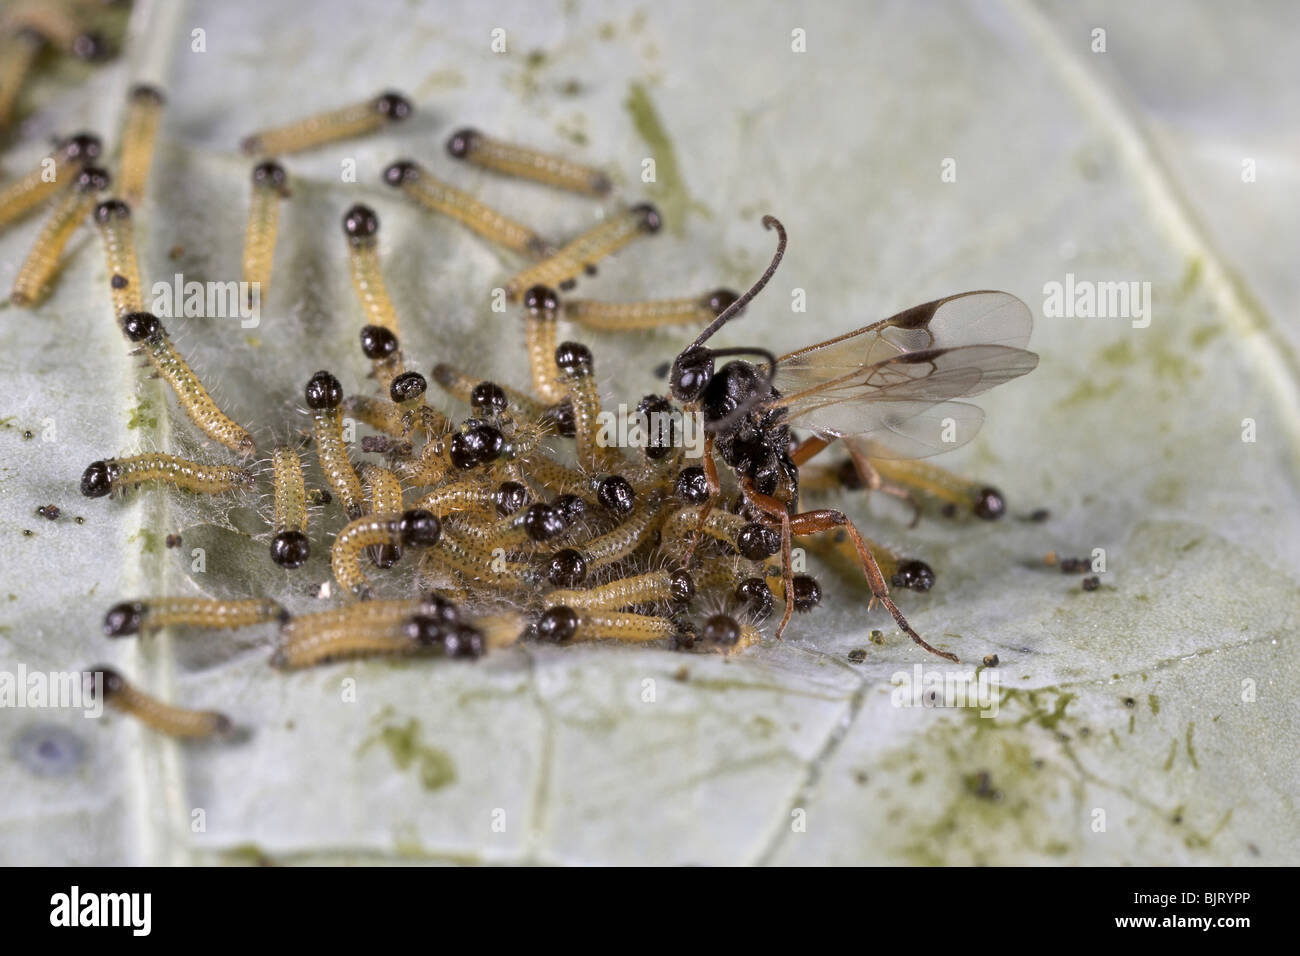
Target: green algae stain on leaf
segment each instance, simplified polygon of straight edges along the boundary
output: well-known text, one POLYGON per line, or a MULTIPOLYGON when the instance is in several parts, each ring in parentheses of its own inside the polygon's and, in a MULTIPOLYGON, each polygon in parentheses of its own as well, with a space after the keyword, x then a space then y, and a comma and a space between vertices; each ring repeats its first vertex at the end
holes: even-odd
POLYGON ((158 419, 156 415, 150 413, 153 404, 148 400, 141 400, 130 413, 127 425, 128 429, 133 430, 140 428, 154 429, 158 428, 158 419))
POLYGON ((1107 400, 1115 396, 1123 385, 1123 379, 1117 379, 1099 387, 1090 379, 1085 379, 1070 394, 1059 400, 1056 404, 1057 409, 1064 409, 1077 408, 1094 402, 1107 400))
POLYGON ((1183 276, 1180 281, 1178 291, 1180 298, 1186 298, 1195 290, 1200 283, 1202 275, 1203 263, 1199 257, 1193 257, 1188 262, 1183 276))
POLYGON ((1115 366, 1125 366, 1133 364, 1137 359, 1137 354, 1132 344, 1127 338, 1105 348, 1101 351, 1100 356, 1104 363, 1115 366))
POLYGON ((1228 824, 1232 820, 1233 808, 1229 808, 1218 821, 1208 834, 1203 834, 1196 832, 1189 833, 1184 839, 1184 845, 1191 849, 1202 849, 1208 847, 1217 836, 1228 824))
POLYGON ((655 180, 647 184, 650 194, 659 203, 667 228, 676 236, 685 236, 685 224, 688 213, 697 213, 707 219, 713 215, 708 208, 691 197, 683 179, 675 148, 648 93, 642 84, 632 81, 624 104, 638 134, 647 146, 655 165, 655 180))
POLYGON ((1213 325, 1207 325, 1195 329, 1192 334, 1192 346, 1198 350, 1204 348, 1207 344, 1220 335, 1225 331, 1221 326, 1213 325))
POLYGON ((133 542, 140 541, 140 549, 142 554, 156 554, 160 552, 159 541, 158 536, 152 531, 142 527, 127 540, 133 542))
POLYGON ((376 743, 380 743, 387 749, 394 764, 399 770, 415 769, 424 788, 429 791, 436 791, 456 781, 456 768, 451 758, 445 751, 423 744, 420 739, 419 722, 412 717, 403 725, 388 725, 381 727, 378 733, 365 741, 357 753, 363 753, 376 743))

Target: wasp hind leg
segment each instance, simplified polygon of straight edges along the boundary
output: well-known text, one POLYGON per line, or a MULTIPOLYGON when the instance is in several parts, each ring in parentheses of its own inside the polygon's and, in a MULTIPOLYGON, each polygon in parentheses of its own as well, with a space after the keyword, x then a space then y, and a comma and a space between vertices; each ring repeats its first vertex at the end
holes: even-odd
POLYGON ((790 515, 776 498, 756 492, 746 483, 746 498, 771 521, 780 523, 783 580, 787 597, 785 612, 775 634, 780 639, 793 611, 793 571, 791 565, 791 536, 809 536, 841 528, 848 533, 856 551, 873 596, 872 601, 878 601, 889 611, 901 630, 920 646, 935 655, 954 662, 959 660, 955 654, 938 650, 923 639, 913 628, 890 598, 888 587, 877 561, 856 527, 842 512, 831 510, 816 510, 790 515))
POLYGON ((808 511, 788 518, 792 534, 802 536, 820 533, 842 527, 849 535, 857 552, 872 592, 873 600, 878 601, 889 611, 901 630, 922 648, 940 657, 956 662, 959 658, 954 654, 938 650, 923 639, 911 626, 889 596, 888 588, 877 562, 855 525, 841 512, 830 510, 808 511))

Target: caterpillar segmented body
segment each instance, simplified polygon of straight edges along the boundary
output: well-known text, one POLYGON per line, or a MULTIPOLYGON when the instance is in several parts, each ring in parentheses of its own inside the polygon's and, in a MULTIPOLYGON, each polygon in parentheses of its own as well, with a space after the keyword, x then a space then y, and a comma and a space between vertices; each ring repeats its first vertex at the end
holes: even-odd
POLYGON ((551 256, 516 274, 506 285, 506 296, 515 301, 528 289, 539 285, 564 291, 571 287, 579 275, 593 271, 597 263, 621 249, 638 237, 658 232, 661 227, 660 215, 654 207, 648 204, 640 204, 613 214, 596 226, 567 243, 551 256))
POLYGON ((589 610, 580 611, 565 605, 554 605, 543 613, 534 628, 539 638, 556 643, 609 639, 630 643, 644 643, 673 638, 683 633, 683 627, 670 618, 636 613, 589 610))
POLYGON ((590 329, 604 331, 623 331, 646 330, 676 325, 709 323, 740 297, 728 289, 718 289, 701 296, 634 302, 612 302, 576 299, 568 300, 564 303, 565 317, 590 329))
POLYGON ((612 187, 609 177, 601 171, 546 152, 496 139, 470 128, 464 128, 454 132, 447 142, 448 154, 477 166, 507 175, 527 179, 558 188, 597 197, 606 195, 612 187))
POLYGON ((122 330, 129 340, 140 344, 156 373, 170 385, 180 405, 192 422, 207 436, 236 452, 247 456, 256 449, 251 434, 222 412, 184 358, 179 354, 163 326, 155 316, 146 312, 134 312, 122 319, 122 330))
POLYGON ((306 489, 300 456, 296 450, 284 446, 274 449, 272 461, 274 515, 274 535, 270 548, 272 560, 277 564, 288 569, 296 569, 305 564, 310 554, 310 544, 307 535, 308 518, 306 489))
POLYGON ((387 91, 371 99, 320 113, 280 126, 260 131, 245 138, 241 143, 241 149, 246 154, 256 156, 274 156, 303 151, 377 131, 388 124, 406 119, 414 111, 410 101, 400 93, 387 91))
POLYGON ((114 311, 119 321, 131 314, 145 311, 142 288, 135 247, 130 205, 120 200, 110 199, 96 205, 94 216, 104 246, 114 311))
POLYGON ((579 611, 615 611, 637 605, 652 604, 686 604, 695 594, 695 585, 690 573, 680 570, 675 572, 657 571, 624 577, 583 590, 561 589, 547 594, 545 599, 548 606, 566 605, 579 611))
POLYGON ((166 703, 132 685, 117 671, 111 667, 99 665, 86 674, 87 691, 93 694, 102 689, 103 703, 137 718, 148 727, 170 736, 181 738, 203 738, 228 734, 235 728, 229 717, 217 711, 188 709, 166 703))
POLYGON ((305 388, 305 399, 312 416, 313 432, 320 466, 331 489, 350 519, 356 519, 364 513, 364 495, 360 480, 353 466, 343 437, 341 405, 343 398, 343 389, 337 378, 327 371, 320 371, 314 375, 305 388))
POLYGON ((124 200, 133 207, 137 207, 143 202, 155 150, 155 145, 165 99, 161 91, 150 85, 140 84, 131 88, 123 126, 119 181, 119 191, 124 200))
POLYGON ((45 43, 44 37, 35 29, 28 27, 0 36, 0 127, 7 127, 12 120, 17 99, 45 43))
POLYGON ((103 149, 99 137, 89 133, 79 133, 60 144, 36 169, 0 187, 0 228, 27 215, 47 199, 74 181, 80 167, 97 159, 103 149))
POLYGON ((235 600, 200 598, 152 598, 147 600, 124 602, 115 605, 107 612, 104 622, 104 633, 110 637, 122 637, 151 632, 170 627, 187 627, 210 630, 225 630, 247 627, 270 621, 282 621, 288 618, 287 611, 278 602, 264 598, 235 600))
POLYGON ((468 194, 440 180, 413 162, 403 160, 389 166, 384 173, 384 180, 423 208, 457 221, 485 239, 518 253, 535 259, 550 255, 551 245, 530 228, 511 219, 468 194))
POLYGON ((361 554, 370 547, 387 547, 399 550, 407 548, 430 548, 437 544, 441 535, 441 524, 437 517, 426 511, 414 509, 402 513, 367 515, 353 520, 338 533, 331 550, 331 567, 336 581, 348 593, 361 600, 367 600, 373 596, 373 590, 362 568, 361 554))
POLYGON ((429 608, 427 603, 419 600, 373 600, 336 609, 295 616, 283 625, 272 665, 284 669, 296 669, 334 660, 377 654, 408 654, 417 652, 420 646, 403 633, 404 623, 429 608))
POLYGON ((266 161, 255 166, 252 175, 252 192, 246 229, 242 261, 243 281, 248 285, 251 297, 255 288, 258 304, 265 303, 269 290, 279 223, 280 205, 289 194, 287 173, 278 162, 266 161))
POLYGON ((193 493, 213 495, 233 491, 250 491, 256 482, 253 474, 245 469, 229 465, 205 464, 163 453, 150 453, 141 455, 95 461, 87 467, 80 481, 80 492, 87 497, 100 497, 135 486, 153 483, 164 484, 193 493))
POLYGON ((86 166, 78 173, 72 189, 59 198, 37 237, 35 243, 18 271, 10 298, 13 303, 20 306, 29 306, 38 302, 45 296, 48 285, 58 270, 62 254, 71 236, 90 213, 95 204, 97 194, 108 187, 110 177, 101 168, 86 166))

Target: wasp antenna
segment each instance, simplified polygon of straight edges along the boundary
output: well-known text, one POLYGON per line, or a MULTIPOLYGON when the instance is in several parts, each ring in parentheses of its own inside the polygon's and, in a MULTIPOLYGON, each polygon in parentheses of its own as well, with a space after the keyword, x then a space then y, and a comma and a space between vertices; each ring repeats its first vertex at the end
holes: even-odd
POLYGON ((736 315, 764 288, 774 275, 784 255, 787 243, 787 234, 781 222, 771 215, 765 215, 761 221, 766 229, 775 229, 778 234, 778 243, 776 251, 768 267, 756 283, 743 295, 732 303, 699 335, 690 348, 699 347, 736 315))
POLYGON ((735 347, 710 351, 714 357, 720 357, 736 355, 755 355, 764 358, 769 366, 769 375, 771 370, 777 362, 776 356, 771 351, 761 347, 735 347))

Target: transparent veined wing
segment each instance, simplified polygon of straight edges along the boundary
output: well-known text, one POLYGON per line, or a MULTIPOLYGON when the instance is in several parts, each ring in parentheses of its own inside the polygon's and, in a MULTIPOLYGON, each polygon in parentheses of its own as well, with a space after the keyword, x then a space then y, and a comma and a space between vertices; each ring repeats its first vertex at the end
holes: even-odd
MULTIPOLYGON (((1037 365, 1037 355, 1026 350, 998 345, 979 345, 899 353, 892 358, 821 381, 798 392, 785 391, 773 404, 787 408, 785 421, 825 436, 856 436, 878 448, 873 457, 920 457, 953 449, 973 437, 984 415, 977 407, 957 401, 1029 372, 1037 365)), ((782 384, 782 366, 778 363, 777 384, 782 384)))
POLYGON ((1023 302, 1007 293, 983 291, 959 294, 909 309, 889 319, 780 357, 773 381, 781 396, 775 404, 786 406, 788 423, 828 436, 855 437, 854 444, 875 458, 919 458, 957 448, 975 436, 984 416, 979 408, 956 400, 975 395, 1031 371, 1039 358, 1026 349, 1033 317, 1023 302))
POLYGON ((984 411, 976 405, 958 401, 949 401, 927 406, 911 417, 903 417, 898 409, 884 416, 874 430, 865 434, 846 436, 842 439, 854 449, 870 458, 883 459, 919 459, 955 449, 969 442, 978 432, 984 420, 984 411))
POLYGON ((998 345, 1021 350, 1027 345, 1032 326, 1032 313, 1023 302, 1009 293, 994 291, 975 291, 954 295, 911 308, 887 319, 780 357, 776 385, 784 393, 793 394, 905 353, 980 345, 998 345))

